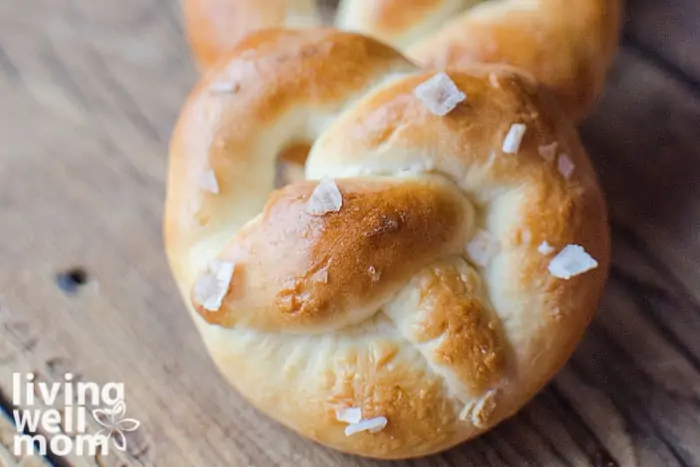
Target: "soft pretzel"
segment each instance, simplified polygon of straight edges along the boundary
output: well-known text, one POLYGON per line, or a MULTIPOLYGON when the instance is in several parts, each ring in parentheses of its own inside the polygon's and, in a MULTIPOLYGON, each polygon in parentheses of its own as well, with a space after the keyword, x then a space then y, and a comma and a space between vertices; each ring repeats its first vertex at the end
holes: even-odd
POLYGON ((266 30, 247 37, 198 84, 184 105, 171 142, 165 229, 167 256, 179 288, 217 367, 233 386, 264 413, 311 439, 345 452, 379 458, 408 458, 440 451, 485 431, 521 408, 567 360, 596 309, 609 262, 609 238, 605 206, 592 167, 575 131, 548 94, 513 69, 502 66, 471 66, 445 73, 420 70, 394 50, 363 36, 331 30, 266 30), (274 190, 275 158, 289 146, 311 145, 303 179, 274 190))
MULTIPOLYGON (((419 64, 439 68, 460 66, 472 63, 503 63, 515 66, 530 74, 553 91, 569 116, 575 119, 583 118, 595 102, 603 87, 605 76, 617 48, 620 18, 620 0, 345 0, 340 2, 334 24, 343 29, 364 33, 398 47, 419 64)), ((331 15, 325 14, 336 1, 294 0, 186 0, 184 4, 186 28, 195 56, 202 68, 207 68, 246 34, 256 29, 272 27, 310 27, 333 22, 331 15)))

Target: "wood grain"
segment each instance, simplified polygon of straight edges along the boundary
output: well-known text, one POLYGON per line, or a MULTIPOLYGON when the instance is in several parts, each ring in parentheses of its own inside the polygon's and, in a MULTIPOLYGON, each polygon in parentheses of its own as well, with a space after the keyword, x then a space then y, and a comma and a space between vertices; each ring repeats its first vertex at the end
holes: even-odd
MULTIPOLYGON (((176 3, 164 0, 58 0, 0 2, 0 210, 0 299, 0 399, 9 405, 12 372, 34 372, 40 381, 56 381, 69 371, 90 382, 124 381, 129 414, 143 423, 128 439, 129 451, 99 459, 82 458, 52 459, 61 466, 413 466, 699 466, 700 462, 700 258, 700 204, 696 203, 700 160, 697 133, 700 123, 700 99, 691 85, 650 58, 644 41, 674 42, 670 24, 653 23, 654 36, 639 34, 640 46, 629 44, 620 54, 599 111, 582 128, 607 194, 614 231, 614 267, 600 312, 568 367, 520 413, 488 434, 439 456, 388 464, 342 455, 301 439, 252 409, 219 378, 178 298, 162 254, 161 221, 168 137, 180 105, 195 77, 180 30, 176 3), (86 270, 90 281, 75 294, 65 294, 55 285, 55 275, 78 265, 86 270)), ((8 452, 11 426, 0 416, 0 465, 42 465, 37 458, 15 459, 8 452)), ((651 11, 664 12, 663 7, 639 0, 630 4, 631 30, 644 32, 651 11)), ((664 58, 691 74, 693 64, 670 53, 664 58)), ((687 3, 687 12, 698 12, 694 4, 687 3)))
POLYGON ((10 467, 49 467, 50 465, 46 459, 34 453, 30 455, 25 455, 21 457, 13 455, 11 448, 16 431, 13 423, 10 418, 0 413, 0 465, 10 467))
POLYGON ((649 59, 659 65, 672 71, 691 85, 696 88, 700 87, 700 56, 697 52, 697 46, 700 35, 697 26, 697 22, 700 17, 700 3, 695 0, 628 0, 626 4, 628 18, 625 33, 627 43, 640 48, 646 52, 649 59))

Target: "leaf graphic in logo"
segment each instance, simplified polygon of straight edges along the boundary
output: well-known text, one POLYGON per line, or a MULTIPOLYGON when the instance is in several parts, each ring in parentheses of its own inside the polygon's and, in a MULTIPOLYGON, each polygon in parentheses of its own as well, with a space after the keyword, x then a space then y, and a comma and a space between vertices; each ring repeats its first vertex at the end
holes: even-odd
POLYGON ((126 410, 126 406, 124 401, 120 400, 113 405, 111 410, 112 414, 112 422, 117 423, 124 417, 126 410))
POLYGON ((112 434, 112 439, 116 448, 121 451, 125 451, 126 449, 126 440, 124 435, 122 431, 118 430, 114 430, 112 434))
POLYGON ((95 409, 92 411, 92 415, 96 422, 101 425, 107 428, 111 428, 112 424, 112 414, 111 409, 107 408, 108 409, 95 409))
POLYGON ((112 438, 116 448, 122 451, 126 451, 126 439, 124 433, 137 430, 141 422, 131 418, 125 418, 126 410, 126 403, 121 399, 110 408, 92 410, 92 414, 97 423, 104 427, 97 432, 96 437, 112 438))

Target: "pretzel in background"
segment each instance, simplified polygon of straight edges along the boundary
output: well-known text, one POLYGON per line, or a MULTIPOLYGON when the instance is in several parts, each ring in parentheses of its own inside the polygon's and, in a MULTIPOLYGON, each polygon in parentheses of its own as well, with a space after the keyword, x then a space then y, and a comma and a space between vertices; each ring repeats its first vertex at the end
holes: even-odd
POLYGON ((299 28, 332 25, 342 29, 366 34, 396 47, 420 65, 433 68, 455 67, 475 63, 500 63, 512 65, 530 74, 553 92, 569 117, 579 121, 587 115, 601 93, 605 78, 618 44, 621 9, 619 0, 348 0, 341 1, 286 0, 184 0, 186 30, 196 59, 202 69, 208 68, 243 37, 254 30, 279 26, 299 28))

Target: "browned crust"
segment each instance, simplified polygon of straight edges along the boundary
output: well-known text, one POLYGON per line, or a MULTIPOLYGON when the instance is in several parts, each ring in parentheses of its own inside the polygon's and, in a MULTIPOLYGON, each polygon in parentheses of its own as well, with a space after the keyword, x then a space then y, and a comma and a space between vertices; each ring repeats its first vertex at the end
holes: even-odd
MULTIPOLYGON (((450 5, 444 0, 354 0, 346 5, 345 16, 352 18, 348 27, 397 46, 407 47, 406 52, 420 64, 435 68, 454 67, 472 63, 500 63, 513 65, 532 75, 555 93, 568 116, 578 120, 588 114, 598 98, 613 57, 618 47, 621 18, 621 2, 616 0, 512 0, 493 2, 472 2, 464 1, 464 5, 450 5)), ((304 12, 310 24, 317 24, 319 16, 309 0, 185 0, 184 5, 186 27, 195 58, 203 69, 209 68, 239 40, 257 29, 283 26, 293 12, 304 12)))
POLYGON ((567 114, 575 119, 581 119, 588 113, 601 93, 606 75, 618 46, 621 8, 618 1, 604 0, 541 0, 538 8, 518 7, 517 2, 496 2, 480 6, 481 14, 466 14, 448 23, 434 35, 416 43, 408 51, 409 55, 425 66, 441 68, 462 66, 475 63, 506 63, 528 72, 553 92, 567 114))
POLYGON ((367 181, 356 179, 337 182, 344 201, 340 210, 319 216, 306 213, 309 196, 318 183, 308 182, 294 184, 272 194, 259 221, 247 226, 224 250, 218 258, 235 260, 238 264, 231 286, 222 306, 217 312, 208 312, 196 303, 192 303, 208 323, 232 327, 240 323, 265 332, 298 331, 337 328, 362 321, 376 312, 376 306, 393 293, 419 270, 436 257, 462 251, 462 241, 472 221, 469 206, 457 189, 439 179, 414 181, 367 181), (323 281, 317 278, 320 272, 326 276, 323 281))
POLYGON ((387 48, 359 36, 330 31, 269 31, 252 36, 196 88, 183 110, 172 141, 165 227, 167 256, 179 286, 213 358, 228 381, 261 410, 304 435, 342 451, 379 458, 413 457, 439 451, 479 434, 514 413, 544 385, 569 357, 595 312, 609 265, 609 235, 604 201, 593 170, 574 128, 549 93, 511 68, 500 66, 468 66, 448 74, 467 98, 444 118, 431 114, 412 92, 435 72, 413 72, 404 59, 387 48), (315 138, 306 168, 310 176, 335 175, 344 203, 339 212, 308 218, 304 204, 318 182, 297 183, 270 195, 275 154, 265 150, 308 137, 303 126, 287 132, 305 112, 333 120, 315 138), (221 310, 210 314, 190 303, 190 289, 208 261, 215 258, 235 260, 237 268, 221 310), (536 251, 544 239, 558 249, 572 243, 581 244, 599 263, 599 268, 568 280, 553 278, 546 269, 551 257, 536 251), (463 247, 477 228, 486 228, 500 239, 500 253, 486 269, 468 264, 463 247), (384 431, 346 437, 334 410, 352 406, 361 406, 366 417, 385 416, 390 420, 384 431), (553 142, 575 162, 575 171, 567 181, 537 150, 553 142), (528 130, 517 154, 504 154, 500 147, 512 123, 524 123, 528 130), (199 174, 213 166, 220 185, 219 193, 204 193, 196 184, 199 174), (237 80, 239 86, 234 93, 210 93, 211 85, 224 78, 237 80), (328 282, 311 280, 320 265, 328 267, 328 282), (405 73, 382 82, 396 68, 405 73))

